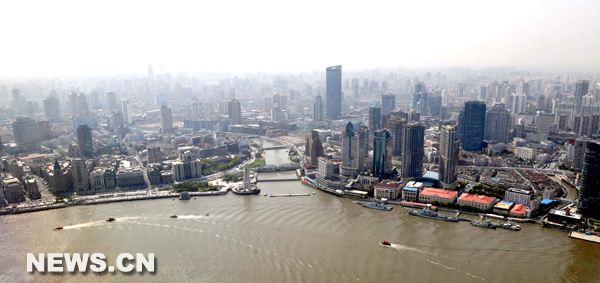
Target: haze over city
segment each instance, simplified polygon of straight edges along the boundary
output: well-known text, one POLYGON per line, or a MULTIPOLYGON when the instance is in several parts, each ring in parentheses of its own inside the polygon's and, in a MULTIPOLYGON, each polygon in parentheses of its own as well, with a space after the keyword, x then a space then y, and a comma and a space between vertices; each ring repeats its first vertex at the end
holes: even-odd
POLYGON ((2 4, 3 15, 0 19, 0 28, 5 44, 0 45, 1 75, 8 76, 24 75, 33 76, 94 75, 144 73, 147 65, 170 72, 293 72, 319 70, 323 66, 342 64, 349 71, 381 67, 427 68, 434 67, 490 67, 511 66, 543 69, 553 67, 586 72, 594 69, 600 62, 600 22, 597 18, 600 8, 599 1, 505 1, 499 2, 477 1, 374 1, 365 2, 323 1, 284 2, 278 1, 218 1, 186 2, 109 1, 95 2, 67 1, 10 1, 2 4))

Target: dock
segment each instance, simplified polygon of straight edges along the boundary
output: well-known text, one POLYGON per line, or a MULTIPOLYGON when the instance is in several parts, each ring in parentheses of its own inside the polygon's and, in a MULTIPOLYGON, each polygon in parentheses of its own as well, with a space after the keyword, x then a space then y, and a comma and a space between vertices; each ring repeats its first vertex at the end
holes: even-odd
POLYGON ((310 193, 302 194, 291 193, 289 194, 271 194, 270 197, 286 197, 303 196, 310 196, 310 193))
POLYGON ((580 232, 572 231, 569 233, 569 237, 572 238, 593 243, 600 244, 600 234, 594 233, 590 233, 590 235, 580 232))

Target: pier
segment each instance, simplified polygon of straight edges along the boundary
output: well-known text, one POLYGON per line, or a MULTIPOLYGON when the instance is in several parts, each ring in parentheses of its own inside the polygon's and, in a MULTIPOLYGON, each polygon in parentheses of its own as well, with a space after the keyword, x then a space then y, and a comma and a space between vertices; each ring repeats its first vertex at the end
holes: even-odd
POLYGON ((580 232, 572 231, 569 233, 569 237, 572 238, 589 242, 600 244, 600 234, 596 233, 588 232, 590 234, 580 232))
POLYGON ((289 194, 271 194, 270 197, 286 197, 303 196, 310 196, 310 193, 302 194, 291 193, 289 194))

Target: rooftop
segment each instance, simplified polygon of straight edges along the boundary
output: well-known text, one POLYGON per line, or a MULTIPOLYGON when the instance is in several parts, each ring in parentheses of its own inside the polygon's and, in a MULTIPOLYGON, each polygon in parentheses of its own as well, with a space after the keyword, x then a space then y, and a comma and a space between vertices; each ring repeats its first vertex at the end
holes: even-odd
POLYGON ((500 201, 493 207, 495 208, 508 210, 513 204, 513 203, 506 201, 500 201))
POLYGON ((486 196, 482 195, 472 194, 467 193, 463 193, 460 197, 459 200, 468 201, 466 202, 471 202, 473 201, 479 203, 490 203, 494 202, 495 198, 493 197, 486 196))
POLYGON ((398 185, 394 184, 379 183, 375 185, 377 186, 375 187, 381 187, 394 188, 398 188, 398 185))
POLYGON ((510 213, 520 214, 524 214, 527 207, 525 205, 521 204, 517 204, 512 208, 514 209, 511 209, 510 213))
POLYGON ((454 198, 458 195, 456 191, 452 191, 440 189, 426 187, 421 191, 421 195, 432 196, 432 195, 436 195, 443 198, 454 198))

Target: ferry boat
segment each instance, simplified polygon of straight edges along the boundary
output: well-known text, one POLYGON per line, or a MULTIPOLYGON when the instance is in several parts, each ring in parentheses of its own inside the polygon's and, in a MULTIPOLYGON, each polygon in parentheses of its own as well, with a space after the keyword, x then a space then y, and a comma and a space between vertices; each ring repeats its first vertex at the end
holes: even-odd
POLYGON ((479 227, 494 229, 501 225, 499 225, 491 223, 491 220, 479 221, 474 220, 470 222, 471 224, 471 225, 479 227))
POLYGON ((520 225, 518 225, 516 224, 511 221, 510 221, 507 223, 501 224, 501 226, 502 228, 514 231, 520 231, 521 229, 520 225))
POLYGON ((59 227, 54 228, 54 230, 61 230, 64 228, 61 226, 57 226, 59 227))
POLYGON ((180 194, 180 196, 179 200, 187 200, 191 199, 191 197, 189 193, 190 192, 184 191, 183 190, 180 194))
POLYGON ((117 220, 114 218, 110 217, 106 219, 107 222, 111 222, 117 220))
POLYGON ((172 215, 169 217, 174 218, 178 218, 178 216, 176 215, 172 215))
POLYGON ((391 243, 384 240, 385 241, 380 242, 380 245, 388 247, 392 246, 391 245, 391 243))
POLYGON ((456 217, 450 216, 433 211, 429 208, 430 206, 429 204, 427 209, 426 207, 422 210, 407 209, 407 210, 410 215, 418 216, 431 219, 447 221, 452 222, 457 222, 460 220, 456 217))
POLYGON ((390 211, 394 208, 391 206, 384 205, 374 201, 370 201, 372 202, 357 202, 360 204, 365 207, 375 209, 381 210, 390 211))

